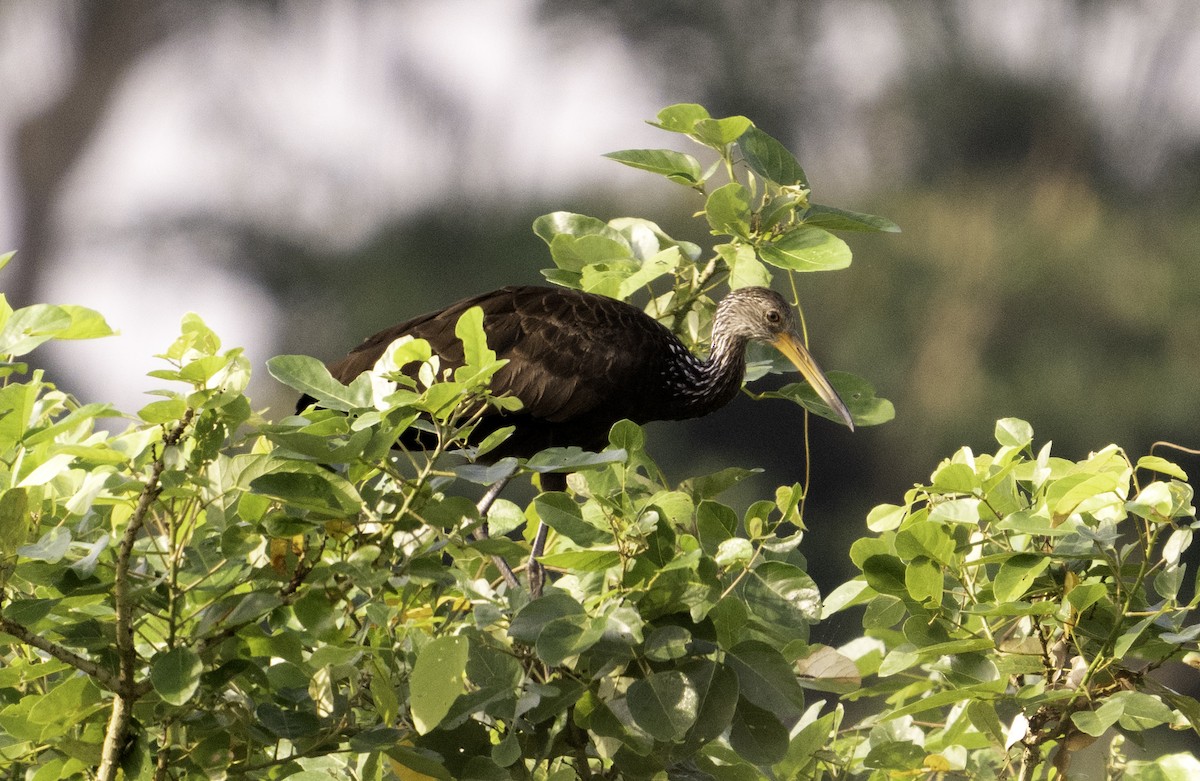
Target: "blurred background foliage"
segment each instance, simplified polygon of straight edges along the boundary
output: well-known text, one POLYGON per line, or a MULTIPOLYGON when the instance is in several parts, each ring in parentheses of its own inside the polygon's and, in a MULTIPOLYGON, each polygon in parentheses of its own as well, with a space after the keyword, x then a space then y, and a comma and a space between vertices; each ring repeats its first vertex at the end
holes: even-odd
MULTIPOLYGON (((19 250, 0 282, 14 305, 49 299, 98 307, 124 333, 105 348, 67 346, 42 357, 60 384, 83 398, 138 408, 150 355, 165 348, 182 312, 197 310, 232 344, 245 344, 256 363, 255 402, 282 417, 293 401, 260 367, 271 354, 301 352, 334 359, 367 334, 417 313, 502 284, 536 282, 550 258, 529 224, 548 210, 652 218, 673 235, 709 245, 689 215, 701 206, 695 194, 600 158, 605 151, 669 143, 641 123, 670 102, 702 102, 717 116, 742 113, 793 149, 809 174, 818 201, 888 216, 903 234, 851 237, 856 262, 844 273, 806 276, 801 294, 815 353, 824 366, 866 376, 898 409, 895 423, 853 433, 819 420, 813 423, 813 481, 805 549, 824 591, 850 574, 844 553, 871 505, 899 498, 960 444, 988 447, 996 418, 1020 416, 1068 458, 1116 441, 1137 456, 1159 439, 1200 446, 1200 278, 1195 257, 1200 241, 1200 6, 1190 0, 1055 0, 997 3, 986 0, 512 0, 508 2, 187 2, 183 0, 8 0, 0 6, 0 85, 8 104, 0 119, 0 248, 19 250)), ((763 475, 739 487, 741 504, 803 476, 802 412, 792 405, 741 399, 708 419, 652 426, 650 450, 677 479, 728 465, 764 467, 763 475)))

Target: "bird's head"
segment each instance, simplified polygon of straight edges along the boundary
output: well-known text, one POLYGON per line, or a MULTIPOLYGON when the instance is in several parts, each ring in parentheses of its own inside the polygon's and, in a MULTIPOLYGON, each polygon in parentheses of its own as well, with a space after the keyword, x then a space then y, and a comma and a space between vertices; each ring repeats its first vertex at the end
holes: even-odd
POLYGON ((797 368, 823 401, 853 430, 853 421, 848 409, 809 352, 800 334, 793 309, 781 295, 769 289, 760 287, 745 287, 734 290, 721 301, 716 312, 713 329, 714 345, 720 339, 742 342, 752 340, 769 344, 781 352, 797 368))

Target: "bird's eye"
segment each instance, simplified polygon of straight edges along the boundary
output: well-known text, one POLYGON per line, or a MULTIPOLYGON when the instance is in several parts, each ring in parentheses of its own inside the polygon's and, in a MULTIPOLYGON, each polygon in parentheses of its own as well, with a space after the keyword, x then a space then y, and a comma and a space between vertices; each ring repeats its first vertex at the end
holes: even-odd
POLYGON ((766 316, 767 321, 772 324, 777 324, 781 322, 782 317, 780 312, 772 309, 767 311, 766 316))

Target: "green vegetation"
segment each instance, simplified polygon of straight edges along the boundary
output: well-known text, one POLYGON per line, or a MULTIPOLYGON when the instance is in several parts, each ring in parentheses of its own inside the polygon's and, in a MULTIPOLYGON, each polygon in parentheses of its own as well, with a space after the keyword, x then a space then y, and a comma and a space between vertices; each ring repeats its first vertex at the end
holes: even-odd
MULTIPOLYGON (((477 443, 470 436, 483 406, 517 403, 490 395, 487 379, 500 367, 473 312, 458 323, 467 364, 445 377, 423 341, 397 342, 374 372, 342 386, 314 358, 282 355, 267 365, 274 377, 316 398, 323 408, 269 422, 245 398, 249 361, 191 315, 153 375, 170 385, 131 419, 104 404, 79 404, 21 361, 44 340, 108 336, 102 316, 78 307, 0 307, 0 557, 0 771, 13 778, 549 779, 1051 778, 1065 770, 1070 751, 1093 737, 1161 728, 1200 730, 1200 703, 1168 689, 1148 674, 1193 652, 1200 637, 1181 559, 1196 526, 1192 490, 1179 467, 1157 456, 1134 460, 1113 446, 1078 462, 1054 458, 1021 420, 1001 420, 993 456, 960 450, 898 504, 876 508, 851 556, 863 574, 822 599, 803 555, 806 484, 786 485, 737 514, 719 496, 750 473, 736 466, 669 484, 648 452, 644 431, 626 420, 613 426, 606 451, 553 450, 523 461, 486 462, 504 432, 477 443), (503 476, 571 471, 570 493, 541 492, 525 507, 501 497, 480 517, 473 496, 503 476), (538 521, 553 530, 543 560, 554 580, 540 600, 506 584, 494 561, 502 558, 520 573, 538 521), (864 604, 862 637, 834 649, 816 641, 823 616, 864 604), (394 451, 398 436, 415 425, 433 434, 429 451, 394 451), (96 427, 105 418, 126 421, 119 434, 96 427), (417 382, 397 369, 420 363, 417 382)), ((695 344, 708 332, 714 288, 769 282, 772 274, 845 268, 851 251, 832 231, 895 229, 885 219, 813 204, 803 171, 789 152, 743 117, 712 118, 698 105, 665 108, 657 124, 702 144, 712 163, 672 150, 626 150, 609 156, 704 193, 703 218, 719 242, 707 253, 640 219, 550 214, 533 226, 550 247, 555 282, 622 297, 647 296, 646 309, 695 344)), ((1110 778, 1184 779, 1198 769, 1189 753, 1129 762, 1112 741, 1110 778)), ((886 422, 893 412, 865 380, 833 371, 830 376, 860 425, 886 422)), ((829 414, 805 385, 768 393, 829 414)), ((766 354, 752 364, 752 378, 774 367, 766 354)))

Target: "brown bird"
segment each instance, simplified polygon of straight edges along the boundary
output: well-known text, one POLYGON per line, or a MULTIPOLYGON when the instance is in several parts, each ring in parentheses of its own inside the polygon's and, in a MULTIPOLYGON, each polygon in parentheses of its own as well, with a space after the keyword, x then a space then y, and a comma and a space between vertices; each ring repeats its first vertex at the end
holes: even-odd
MULTIPOLYGON (((345 384, 372 367, 394 340, 407 335, 427 340, 444 368, 455 368, 463 363, 463 347, 454 330, 459 318, 469 307, 480 306, 489 347, 509 362, 495 374, 490 385, 494 394, 515 396, 524 406, 517 412, 489 412, 475 433, 478 438, 506 425, 516 426, 513 435, 488 458, 526 457, 550 446, 577 446, 590 451, 604 448, 612 424, 626 418, 638 423, 701 417, 725 405, 736 395, 744 380, 746 344, 754 340, 774 346, 796 366, 821 399, 853 430, 853 420, 847 408, 803 344, 791 306, 777 293, 762 287, 747 287, 732 291, 718 304, 712 330, 711 349, 707 359, 698 358, 668 329, 636 307, 608 297, 562 288, 515 286, 481 294, 399 324, 369 338, 329 369, 334 377, 345 384)), ((543 475, 543 488, 565 489, 565 475, 543 475)), ((305 396, 297 407, 301 410, 313 401, 305 396)), ((420 447, 420 439, 410 439, 403 444, 420 447)), ((535 539, 535 555, 541 550, 535 539)))

